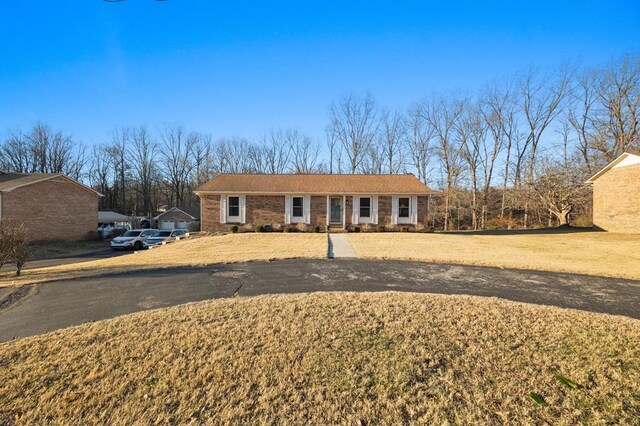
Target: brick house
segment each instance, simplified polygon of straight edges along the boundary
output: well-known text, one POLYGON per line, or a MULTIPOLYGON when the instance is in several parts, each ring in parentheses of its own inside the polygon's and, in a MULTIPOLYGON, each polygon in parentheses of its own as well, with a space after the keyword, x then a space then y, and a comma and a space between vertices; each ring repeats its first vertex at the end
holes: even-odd
POLYGON ((199 229, 200 217, 200 208, 197 206, 184 206, 180 207, 173 207, 168 209, 164 212, 154 217, 154 221, 156 221, 158 229, 181 229, 192 230, 199 229))
POLYGON ((29 231, 29 237, 33 240, 81 240, 96 232, 98 223, 98 200, 101 194, 86 186, 61 174, 38 174, 4 173, 0 172, 0 220, 16 223, 24 223, 29 231))
POLYGON ((593 187, 593 221, 594 225, 606 231, 615 232, 640 233, 640 156, 629 153, 624 153, 588 180, 593 187))
POLYGON ((271 225, 276 226, 301 224, 312 226, 348 228, 353 225, 369 227, 379 225, 390 227, 408 226, 411 230, 426 222, 430 189, 411 174, 395 175, 347 175, 325 174, 221 174, 195 190, 201 201, 201 230, 206 231, 225 231, 231 223, 241 226, 271 225))

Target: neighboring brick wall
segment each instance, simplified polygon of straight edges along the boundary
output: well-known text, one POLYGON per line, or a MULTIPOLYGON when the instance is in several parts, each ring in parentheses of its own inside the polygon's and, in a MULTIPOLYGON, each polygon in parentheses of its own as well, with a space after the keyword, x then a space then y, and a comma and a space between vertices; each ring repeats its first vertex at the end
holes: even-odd
POLYGON ((636 233, 640 232, 640 165, 627 166, 629 167, 612 168, 593 182, 593 224, 609 232, 631 232, 636 233))
POLYGON ((246 224, 260 225, 269 224, 273 225, 284 223, 285 209, 285 196, 248 196, 246 198, 246 224))
POLYGON ((163 221, 174 221, 174 228, 178 227, 180 221, 186 221, 191 230, 191 222, 199 223, 197 219, 193 220, 191 216, 181 211, 177 210, 172 210, 158 216, 157 219, 158 223, 157 224, 158 228, 160 228, 163 221))
POLYGON ((55 178, 49 180, 28 185, 2 194, 2 219, 18 223, 23 223, 29 228, 29 236, 33 241, 44 240, 67 240, 72 241, 85 239, 92 233, 96 233, 98 224, 98 195, 79 186, 63 178, 55 178))

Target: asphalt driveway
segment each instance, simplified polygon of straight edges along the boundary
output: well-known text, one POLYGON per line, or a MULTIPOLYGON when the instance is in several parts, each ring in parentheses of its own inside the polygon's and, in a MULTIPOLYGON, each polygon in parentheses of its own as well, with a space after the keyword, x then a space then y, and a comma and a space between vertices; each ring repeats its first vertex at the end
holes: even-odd
POLYGON ((65 327, 139 311, 216 298, 268 294, 328 291, 403 291, 500 297, 509 300, 571 308, 640 318, 640 281, 618 279, 569 274, 397 261, 384 261, 353 259, 327 260, 298 260, 219 265, 203 268, 185 268, 138 272, 40 284, 10 289, 0 289, 0 341, 39 334, 65 327))

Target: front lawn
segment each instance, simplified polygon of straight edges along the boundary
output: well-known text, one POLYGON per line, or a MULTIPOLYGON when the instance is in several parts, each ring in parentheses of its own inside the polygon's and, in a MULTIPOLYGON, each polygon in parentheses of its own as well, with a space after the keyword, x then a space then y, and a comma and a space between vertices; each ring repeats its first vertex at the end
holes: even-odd
POLYGON ((317 293, 304 295, 269 296, 217 300, 128 315, 0 345, 0 423, 155 424, 545 424, 635 424, 640 416, 640 320, 468 296, 448 296, 405 293, 317 293))
POLYGON ((17 278, 10 273, 0 274, 0 285, 18 285, 53 280, 91 276, 137 270, 192 266, 204 266, 217 263, 244 262, 248 261, 293 258, 325 258, 327 254, 327 234, 246 233, 217 236, 206 236, 180 241, 156 248, 139 252, 129 255, 50 267, 25 270, 22 276, 17 278))
POLYGON ((514 232, 510 234, 474 233, 465 234, 461 233, 383 233, 349 234, 349 239, 358 257, 365 258, 395 259, 527 269, 585 274, 636 279, 640 279, 640 235, 599 232, 581 232, 571 233, 549 230, 544 233, 514 232))

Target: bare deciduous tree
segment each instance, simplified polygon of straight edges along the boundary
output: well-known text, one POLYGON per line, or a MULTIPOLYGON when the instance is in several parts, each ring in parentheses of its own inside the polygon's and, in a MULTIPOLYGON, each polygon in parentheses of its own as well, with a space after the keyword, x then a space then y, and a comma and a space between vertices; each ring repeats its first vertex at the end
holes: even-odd
POLYGON ((402 113, 396 111, 392 113, 385 110, 381 115, 380 136, 380 145, 382 146, 384 153, 385 172, 392 174, 399 173, 404 169, 405 163, 406 122, 402 113))
POLYGON ((137 183, 136 188, 141 200, 141 205, 135 206, 145 214, 149 215, 153 212, 154 208, 152 201, 152 188, 155 174, 157 173, 157 167, 155 163, 155 159, 157 154, 157 144, 152 138, 145 126, 141 126, 131 131, 131 146, 128 152, 130 159, 132 169, 135 174, 137 183))
POLYGON ((433 135, 431 132, 431 127, 427 125, 426 121, 424 118, 421 105, 413 105, 408 112, 407 137, 409 150, 411 158, 411 163, 415 170, 419 179, 426 184, 428 180, 428 172, 431 159, 431 153, 430 142, 433 135))
POLYGON ((444 229, 449 230, 450 207, 451 205, 451 197, 461 171, 460 154, 460 150, 454 139, 453 134, 459 119, 465 108, 466 101, 455 99, 449 99, 441 98, 430 103, 425 103, 421 109, 422 115, 432 130, 436 144, 435 150, 443 168, 445 184, 444 199, 444 229))
POLYGON ((339 101, 331 104, 330 109, 330 120, 329 131, 341 145, 348 161, 348 170, 353 174, 358 171, 367 152, 376 136, 378 128, 378 108, 372 96, 368 94, 362 97, 351 94, 342 97, 339 101))

